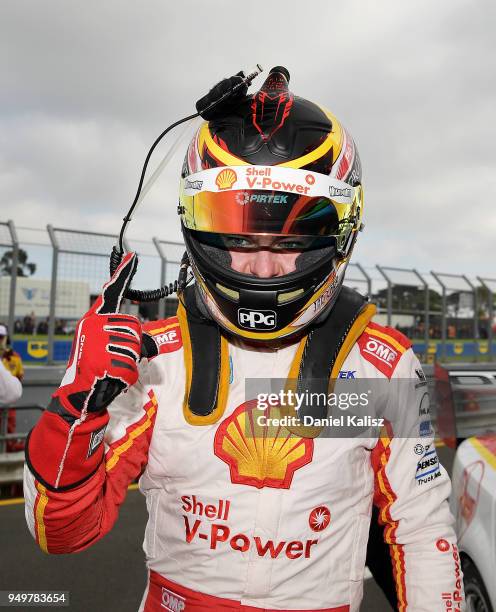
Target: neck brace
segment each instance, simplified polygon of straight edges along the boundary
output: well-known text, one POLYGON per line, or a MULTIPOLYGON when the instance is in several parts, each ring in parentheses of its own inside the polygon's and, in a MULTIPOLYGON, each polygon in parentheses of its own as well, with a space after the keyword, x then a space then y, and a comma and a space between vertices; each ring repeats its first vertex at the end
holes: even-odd
MULTIPOLYGON (((227 339, 215 322, 205 317, 198 308, 194 287, 189 287, 184 293, 184 305, 180 301, 177 313, 183 341, 186 382, 183 410, 185 419, 189 424, 197 426, 215 424, 222 416, 226 408, 229 386, 229 351, 227 339)), ((328 317, 319 324, 311 327, 309 331, 300 341, 288 375, 286 390, 297 392, 307 389, 311 392, 332 392, 336 378, 348 353, 375 313, 375 306, 367 303, 365 298, 351 289, 343 287, 328 317)), ((317 437, 321 431, 321 427, 293 426, 286 428, 302 437, 317 437)), ((301 406, 298 416, 309 415, 317 419, 326 418, 325 407, 301 406)), ((289 406, 284 409, 288 415, 293 408, 289 406)))

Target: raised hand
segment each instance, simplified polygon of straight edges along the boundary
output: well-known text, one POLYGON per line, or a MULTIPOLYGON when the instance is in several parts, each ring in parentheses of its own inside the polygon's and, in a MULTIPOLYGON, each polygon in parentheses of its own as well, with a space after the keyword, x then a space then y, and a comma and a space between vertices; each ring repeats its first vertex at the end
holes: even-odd
POLYGON ((117 395, 135 383, 138 378, 137 364, 141 354, 142 330, 138 317, 119 313, 122 299, 137 268, 137 257, 135 253, 128 253, 123 257, 122 261, 94 304, 78 323, 66 372, 59 387, 52 397, 52 405, 59 402, 69 412, 77 417, 82 414, 102 412, 114 399, 117 395))

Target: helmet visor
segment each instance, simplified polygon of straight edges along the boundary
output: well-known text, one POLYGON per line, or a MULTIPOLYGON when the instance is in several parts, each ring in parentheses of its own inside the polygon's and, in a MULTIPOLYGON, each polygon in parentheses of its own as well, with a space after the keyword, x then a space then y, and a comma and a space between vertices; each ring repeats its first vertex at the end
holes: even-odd
POLYGON ((189 229, 227 234, 269 234, 319 236, 340 236, 345 228, 349 229, 351 218, 358 212, 355 188, 343 182, 320 174, 295 169, 272 167, 248 166, 242 167, 206 170, 184 178, 182 183, 181 198, 182 212, 184 225, 189 229), (248 174, 255 170, 261 174, 248 174))
POLYGON ((259 233, 293 235, 336 235, 339 231, 339 217, 333 202, 325 198, 313 198, 275 191, 232 191, 224 193, 214 193, 204 192, 193 198, 192 206, 187 206, 185 213, 186 226, 192 229, 230 234, 259 233), (191 216, 186 213, 189 211, 194 212, 191 216))

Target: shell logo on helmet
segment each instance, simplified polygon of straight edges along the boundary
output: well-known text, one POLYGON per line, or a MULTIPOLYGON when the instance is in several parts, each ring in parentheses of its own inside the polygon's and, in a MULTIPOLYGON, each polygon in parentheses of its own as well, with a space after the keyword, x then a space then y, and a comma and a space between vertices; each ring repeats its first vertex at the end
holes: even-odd
POLYGON ((215 182, 219 190, 231 189, 237 180, 237 175, 233 169, 227 169, 222 171, 218 174, 215 182))

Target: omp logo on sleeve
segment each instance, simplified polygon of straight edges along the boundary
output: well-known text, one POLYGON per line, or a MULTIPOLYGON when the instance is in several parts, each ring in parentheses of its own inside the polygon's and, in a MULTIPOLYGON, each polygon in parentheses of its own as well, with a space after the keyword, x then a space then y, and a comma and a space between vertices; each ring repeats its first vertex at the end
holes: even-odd
POLYGON ((167 344, 179 342, 178 336, 176 330, 170 330, 168 332, 156 335, 155 338, 156 341, 159 346, 164 345, 162 344, 167 344))
POLYGON ((365 359, 371 363, 380 371, 390 379, 403 354, 409 349, 411 345, 410 341, 396 330, 370 322, 357 342, 360 352, 365 359))
POLYGON ((107 425, 106 425, 96 431, 92 432, 90 439, 89 447, 88 449, 87 458, 91 457, 95 453, 97 449, 103 441, 105 432, 107 425))
POLYGON ((271 310, 253 310, 240 308, 238 311, 238 321, 241 327, 249 329, 266 330, 274 329, 276 326, 276 313, 271 310))
POLYGON ((177 318, 173 316, 173 318, 163 320, 147 322, 144 326, 144 331, 153 338, 159 354, 174 352, 178 350, 182 347, 182 338, 180 329, 177 318))
POLYGON ((389 346, 383 342, 375 338, 369 338, 366 343, 363 352, 367 353, 374 356, 387 366, 392 367, 392 363, 397 359, 398 353, 389 346))
POLYGON ((162 586, 162 597, 161 606, 169 612, 181 612, 185 610, 186 604, 186 599, 166 588, 162 586))

